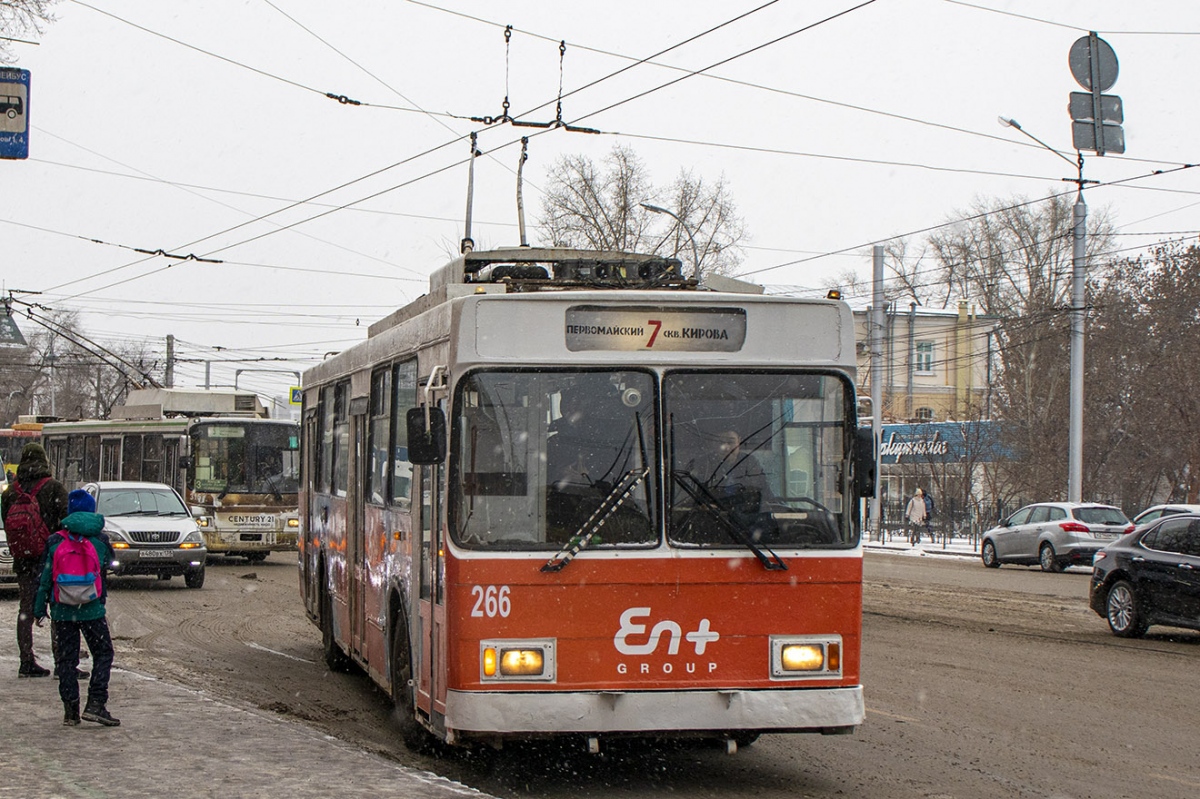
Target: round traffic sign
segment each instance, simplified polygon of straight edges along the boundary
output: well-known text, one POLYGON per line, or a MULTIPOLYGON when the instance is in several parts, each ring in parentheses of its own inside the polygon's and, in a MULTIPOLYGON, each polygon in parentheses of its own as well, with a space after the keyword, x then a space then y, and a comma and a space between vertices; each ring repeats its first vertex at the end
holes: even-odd
POLYGON ((1114 85, 1117 79, 1119 69, 1115 51, 1107 42, 1092 33, 1075 41, 1069 50, 1069 64, 1072 75, 1084 89, 1092 90, 1093 60, 1097 77, 1098 91, 1106 91, 1114 85))

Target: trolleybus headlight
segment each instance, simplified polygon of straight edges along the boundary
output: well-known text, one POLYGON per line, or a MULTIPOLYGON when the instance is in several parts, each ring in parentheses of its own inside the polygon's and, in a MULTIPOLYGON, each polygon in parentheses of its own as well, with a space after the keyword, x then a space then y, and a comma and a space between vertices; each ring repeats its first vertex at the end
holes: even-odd
POLYGON ((299 528, 299 522, 298 518, 287 518, 287 527, 292 528, 299 528))
POLYGON ((481 678, 486 681, 553 681, 555 677, 554 640, 491 640, 481 642, 480 655, 481 678))
POLYGON ((195 518, 195 521, 198 527, 203 528, 208 528, 210 525, 210 518, 206 516, 200 516, 195 518))
POLYGON ((792 679, 837 676, 841 674, 841 636, 805 636, 801 637, 779 636, 771 638, 771 675, 773 679, 792 679))

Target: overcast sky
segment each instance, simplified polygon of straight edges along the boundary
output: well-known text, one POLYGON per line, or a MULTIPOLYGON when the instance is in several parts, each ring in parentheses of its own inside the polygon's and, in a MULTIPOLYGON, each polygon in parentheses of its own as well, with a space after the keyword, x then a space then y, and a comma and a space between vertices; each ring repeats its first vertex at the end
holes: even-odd
MULTIPOLYGON (((562 154, 585 154, 599 161, 617 144, 633 148, 662 187, 685 169, 709 181, 724 178, 749 231, 742 274, 777 291, 817 293, 829 277, 850 269, 869 279, 871 244, 922 231, 963 214, 977 198, 1037 198, 1071 189, 1072 166, 996 120, 1004 115, 1074 160, 1066 100, 1077 87, 1067 64, 1071 44, 1092 29, 1113 46, 1121 66, 1113 93, 1124 99, 1126 156, 1086 157, 1085 177, 1102 182, 1086 194, 1091 213, 1108 212, 1130 253, 1154 241, 1198 234, 1200 171, 1178 168, 1200 160, 1194 82, 1200 68, 1200 3, 1185 0, 1138 3, 1114 0, 874 0, 747 0, 440 2, 292 0, 61 0, 39 46, 14 44, 15 66, 31 71, 30 158, 0 161, 0 274, 5 288, 44 292, 17 296, 56 309, 80 309, 86 331, 104 344, 179 338, 179 384, 202 385, 205 359, 297 358, 213 364, 212 382, 233 383, 235 368, 283 371, 244 373, 239 384, 276 395, 295 379, 287 374, 365 337, 366 325, 425 292, 428 274, 446 261, 463 235, 469 132, 479 131, 474 237, 480 249, 519 243, 514 184, 522 130, 462 118, 500 115, 506 93, 516 118, 553 120, 560 81, 559 41, 564 39, 562 119, 602 131, 601 136, 551 130, 531 136, 525 191, 528 223, 536 221, 546 169, 562 154), (158 251, 222 262, 168 259, 135 251, 158 251)), ((534 226, 530 243, 545 243, 534 226)))

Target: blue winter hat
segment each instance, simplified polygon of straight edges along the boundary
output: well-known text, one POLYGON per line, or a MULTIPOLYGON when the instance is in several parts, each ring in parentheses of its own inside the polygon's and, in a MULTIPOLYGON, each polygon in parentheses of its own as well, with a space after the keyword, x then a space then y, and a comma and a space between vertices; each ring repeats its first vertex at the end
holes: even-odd
POLYGON ((67 507, 68 515, 77 512, 85 512, 94 513, 96 509, 96 503, 94 498, 86 491, 82 489, 77 489, 70 492, 68 496, 68 503, 67 507))

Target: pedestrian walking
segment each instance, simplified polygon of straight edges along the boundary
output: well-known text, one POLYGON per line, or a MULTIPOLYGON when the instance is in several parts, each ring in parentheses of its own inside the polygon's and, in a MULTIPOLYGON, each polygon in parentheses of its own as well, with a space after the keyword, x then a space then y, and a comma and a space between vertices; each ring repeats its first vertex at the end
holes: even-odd
POLYGON ((16 473, 0 497, 0 509, 18 583, 19 601, 16 629, 20 663, 18 677, 46 677, 51 672, 36 662, 33 645, 34 603, 43 564, 47 540, 53 531, 60 529, 62 519, 67 515, 67 492, 60 482, 53 479, 45 451, 39 443, 28 443, 23 449, 16 473))
POLYGON ((935 510, 934 501, 930 493, 922 491, 924 500, 925 512, 925 518, 924 522, 926 531, 928 533, 931 543, 935 542, 931 521, 935 510))
POLYGON ((63 725, 76 726, 81 719, 109 726, 117 726, 121 723, 107 711, 109 681, 114 652, 106 617, 106 573, 113 559, 113 550, 104 529, 104 517, 95 512, 95 499, 86 491, 78 489, 69 493, 67 514, 60 531, 50 537, 35 601, 35 613, 39 627, 44 623, 48 609, 57 641, 56 660, 60 697, 64 706, 63 725), (88 688, 87 701, 81 716, 78 666, 81 636, 85 640, 93 662, 88 688))
POLYGON ((917 488, 915 493, 907 504, 905 516, 908 523, 910 546, 921 542, 921 527, 926 523, 926 507, 923 489, 917 488))

